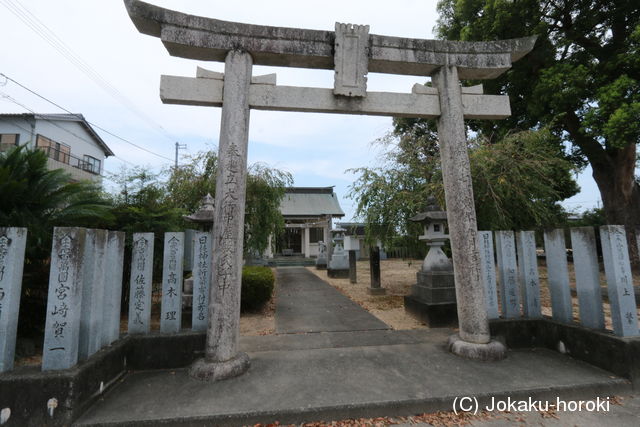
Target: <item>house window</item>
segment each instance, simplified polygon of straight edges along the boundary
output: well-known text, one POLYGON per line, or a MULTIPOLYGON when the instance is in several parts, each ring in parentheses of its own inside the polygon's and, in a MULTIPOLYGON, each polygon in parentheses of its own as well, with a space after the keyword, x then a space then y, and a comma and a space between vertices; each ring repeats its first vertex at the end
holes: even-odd
POLYGON ((0 134, 0 151, 4 151, 9 149, 9 148, 13 146, 17 146, 19 142, 19 134, 0 134))
POLYGON ((95 174, 99 174, 100 173, 101 161, 98 159, 91 156, 85 155, 84 154, 83 165, 83 169, 87 171, 95 174))
POLYGON ((324 229, 322 228, 309 228, 309 234, 310 238, 309 239, 310 243, 316 243, 319 241, 323 241, 324 239, 324 229))
POLYGON ((69 164, 70 160, 70 155, 71 149, 68 145, 56 142, 52 140, 41 135, 38 135, 36 141, 36 146, 47 153, 48 157, 63 163, 69 164))

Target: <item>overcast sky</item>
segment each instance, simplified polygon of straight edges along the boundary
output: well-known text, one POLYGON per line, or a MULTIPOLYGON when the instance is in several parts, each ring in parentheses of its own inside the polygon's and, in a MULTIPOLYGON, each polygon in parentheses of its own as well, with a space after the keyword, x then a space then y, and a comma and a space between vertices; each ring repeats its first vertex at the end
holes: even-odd
MULTIPOLYGON (((175 141, 188 145, 181 153, 194 154, 201 150, 217 148, 220 120, 220 108, 163 105, 159 98, 160 74, 195 76, 196 66, 223 72, 223 63, 194 61, 169 56, 159 39, 140 34, 130 20, 121 0, 0 0, 0 71, 45 97, 74 112, 81 113, 90 121, 123 138, 165 157, 159 157, 133 147, 108 134, 97 131, 118 157, 106 160, 105 169, 116 173, 125 160, 132 164, 149 166, 156 169, 169 165, 174 157, 175 141), (58 50, 38 34, 45 34, 58 50)), ((296 186, 334 186, 346 215, 345 220, 351 219, 354 202, 345 197, 354 178, 346 169, 377 165, 380 151, 370 143, 391 129, 391 118, 342 115, 251 111, 249 163, 263 162, 293 174, 296 186)), ((437 19, 436 0, 354 1, 218 0, 150 0, 152 4, 192 14, 245 23, 327 30, 333 30, 335 21, 370 25, 370 33, 416 38, 433 38, 432 31, 437 19)), ((0 112, 27 112, 24 107, 39 113, 62 113, 59 109, 0 77, 0 112)), ((278 84, 333 88, 333 75, 330 71, 255 66, 254 75, 277 72, 278 84)), ((369 74, 367 90, 409 92, 413 84, 427 80, 416 77, 369 74)), ((594 207, 599 201, 599 195, 588 170, 578 181, 584 191, 564 204, 570 209, 594 207)))

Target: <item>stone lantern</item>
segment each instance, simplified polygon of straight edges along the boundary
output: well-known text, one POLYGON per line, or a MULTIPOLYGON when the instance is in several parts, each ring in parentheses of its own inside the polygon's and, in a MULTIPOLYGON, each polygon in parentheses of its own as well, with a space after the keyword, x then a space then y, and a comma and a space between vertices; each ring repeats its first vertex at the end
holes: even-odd
POLYGON ((343 244, 346 230, 342 228, 336 228, 332 230, 333 236, 333 241, 335 245, 327 270, 329 277, 336 278, 349 278, 349 269, 348 254, 344 251, 343 244))
POLYGON ((427 254, 423 262, 422 271, 426 272, 433 271, 453 271, 453 266, 451 261, 441 249, 449 238, 449 234, 446 234, 447 220, 446 212, 439 207, 434 197, 432 195, 428 200, 428 205, 425 212, 416 215, 409 220, 422 223, 424 234, 418 237, 420 241, 425 241, 429 249, 427 254))
POLYGON ((214 214, 214 199, 209 193, 203 197, 200 208, 195 212, 190 215, 182 217, 187 221, 197 224, 202 231, 211 231, 213 226, 214 214))
POLYGON ((417 283, 411 287, 411 295, 405 297, 405 310, 426 322, 433 327, 453 325, 457 320, 457 315, 454 274, 452 262, 441 249, 449 238, 447 232, 447 213, 441 209, 434 197, 429 197, 427 207, 425 211, 409 219, 423 225, 424 234, 419 236, 419 240, 425 241, 429 249, 423 262, 421 270, 417 272, 417 283))

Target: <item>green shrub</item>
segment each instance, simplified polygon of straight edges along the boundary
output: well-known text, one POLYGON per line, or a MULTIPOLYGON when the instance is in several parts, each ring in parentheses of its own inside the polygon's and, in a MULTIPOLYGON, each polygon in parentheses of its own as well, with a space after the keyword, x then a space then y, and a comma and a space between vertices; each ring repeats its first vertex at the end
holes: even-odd
POLYGON ((267 267, 259 266, 244 266, 242 272, 241 305, 241 310, 255 310, 260 308, 271 299, 274 287, 275 277, 271 269, 267 267))

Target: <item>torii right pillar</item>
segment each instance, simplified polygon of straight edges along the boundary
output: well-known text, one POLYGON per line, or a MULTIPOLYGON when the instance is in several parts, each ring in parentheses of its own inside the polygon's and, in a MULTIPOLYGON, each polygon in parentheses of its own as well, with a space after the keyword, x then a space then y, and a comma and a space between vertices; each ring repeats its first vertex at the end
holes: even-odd
POLYGON ((444 65, 432 77, 432 81, 439 93, 441 113, 437 121, 437 126, 441 157, 441 161, 453 262, 459 327, 459 333, 450 337, 448 343, 450 351, 461 356, 484 360, 500 360, 506 356, 506 347, 501 343, 491 339, 484 292, 480 277, 480 265, 477 238, 477 226, 471 174, 463 112, 462 93, 456 66, 444 65))

